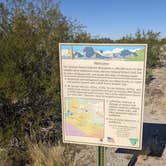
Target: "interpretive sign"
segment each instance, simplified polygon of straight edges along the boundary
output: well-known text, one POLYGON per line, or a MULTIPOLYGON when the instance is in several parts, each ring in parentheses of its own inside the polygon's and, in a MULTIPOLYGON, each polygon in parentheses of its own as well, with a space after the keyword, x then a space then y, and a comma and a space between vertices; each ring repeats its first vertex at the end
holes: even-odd
POLYGON ((62 111, 62 119, 63 141, 66 143, 71 143, 92 145, 101 146, 126 148, 133 149, 142 149, 142 134, 143 120, 144 98, 145 77, 146 69, 146 64, 147 44, 101 44, 69 43, 61 43, 59 46, 60 56, 61 95, 62 111))

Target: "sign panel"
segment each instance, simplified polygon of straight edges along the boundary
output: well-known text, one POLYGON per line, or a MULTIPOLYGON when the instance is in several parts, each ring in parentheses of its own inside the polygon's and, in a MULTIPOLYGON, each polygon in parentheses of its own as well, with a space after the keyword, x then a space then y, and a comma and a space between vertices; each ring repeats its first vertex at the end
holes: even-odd
POLYGON ((63 141, 66 143, 71 143, 91 145, 135 149, 142 149, 142 134, 143 120, 144 98, 145 76, 146 64, 147 44, 109 44, 61 43, 59 46, 60 56, 61 96, 62 114, 63 141))

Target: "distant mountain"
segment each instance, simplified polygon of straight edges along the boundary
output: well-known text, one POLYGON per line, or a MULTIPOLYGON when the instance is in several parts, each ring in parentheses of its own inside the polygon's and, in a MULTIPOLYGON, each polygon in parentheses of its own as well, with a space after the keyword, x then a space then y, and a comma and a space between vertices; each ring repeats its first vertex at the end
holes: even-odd
POLYGON ((74 58, 83 58, 85 56, 79 52, 75 52, 74 54, 74 58))
POLYGON ((77 58, 91 58, 95 56, 96 56, 94 49, 91 47, 86 47, 82 50, 84 51, 77 52, 79 51, 74 52, 74 57, 77 58))
POLYGON ((91 47, 85 47, 83 50, 84 55, 89 58, 93 56, 94 54, 95 53, 93 48, 91 47))
POLYGON ((122 50, 120 54, 121 57, 129 57, 131 54, 132 53, 128 50, 122 50))
POLYGON ((114 53, 114 55, 113 55, 115 58, 119 57, 126 58, 131 56, 132 55, 137 56, 138 55, 137 52, 133 52, 129 50, 123 49, 125 50, 123 50, 119 53, 114 53))

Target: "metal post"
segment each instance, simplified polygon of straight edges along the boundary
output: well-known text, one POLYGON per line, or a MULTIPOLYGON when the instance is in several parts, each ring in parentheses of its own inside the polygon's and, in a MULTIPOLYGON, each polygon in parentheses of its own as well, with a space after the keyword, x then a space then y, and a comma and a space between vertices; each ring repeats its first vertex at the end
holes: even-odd
POLYGON ((106 158, 106 148, 102 146, 98 146, 96 152, 96 166, 105 166, 107 165, 106 161, 107 163, 106 158))

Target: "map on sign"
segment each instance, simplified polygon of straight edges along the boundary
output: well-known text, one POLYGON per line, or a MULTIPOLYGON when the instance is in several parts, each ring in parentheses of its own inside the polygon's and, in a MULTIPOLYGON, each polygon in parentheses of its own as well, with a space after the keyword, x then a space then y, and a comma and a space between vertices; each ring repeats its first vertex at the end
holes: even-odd
POLYGON ((98 100, 91 100, 76 98, 66 98, 65 101, 65 131, 66 135, 71 136, 91 137, 98 138, 103 138, 104 136, 104 117, 103 102, 98 100))

